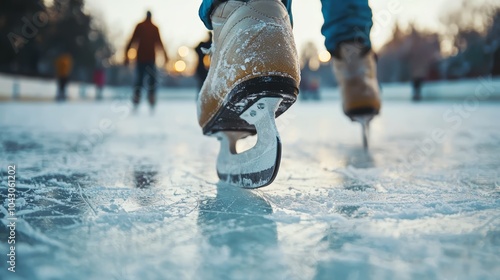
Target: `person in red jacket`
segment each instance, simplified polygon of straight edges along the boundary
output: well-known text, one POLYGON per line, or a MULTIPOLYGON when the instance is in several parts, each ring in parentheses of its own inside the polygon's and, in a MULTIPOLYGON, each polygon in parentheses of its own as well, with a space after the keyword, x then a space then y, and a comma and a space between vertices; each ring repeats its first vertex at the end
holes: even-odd
POLYGON ((103 98, 103 88, 105 84, 106 75, 105 70, 101 65, 94 70, 94 74, 93 79, 96 89, 96 95, 95 99, 98 100, 102 100, 103 98))
POLYGON ((156 93, 156 69, 155 62, 157 49, 161 49, 165 58, 165 64, 169 59, 161 39, 158 27, 153 24, 151 19, 152 15, 148 10, 146 19, 137 25, 131 39, 127 45, 125 55, 125 64, 128 64, 129 60, 128 53, 134 43, 136 45, 137 55, 136 81, 134 85, 133 103, 136 108, 139 103, 141 94, 141 90, 143 86, 144 79, 147 79, 147 83, 148 99, 151 107, 154 107, 156 100, 155 91, 156 93))

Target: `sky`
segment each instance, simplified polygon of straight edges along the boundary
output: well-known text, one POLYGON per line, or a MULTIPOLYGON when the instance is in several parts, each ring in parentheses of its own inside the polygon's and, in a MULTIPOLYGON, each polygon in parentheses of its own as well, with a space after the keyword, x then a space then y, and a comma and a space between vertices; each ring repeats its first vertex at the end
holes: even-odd
MULTIPOLYGON (((86 9, 97 17, 106 27, 118 52, 117 55, 123 55, 123 50, 136 24, 144 19, 147 10, 151 10, 153 14, 153 21, 160 27, 161 35, 171 57, 175 55, 178 48, 183 45, 190 47, 196 46, 198 42, 206 37, 206 29, 198 17, 198 10, 201 0, 93 0, 87 0, 86 9)), ((374 25, 371 36, 373 47, 377 50, 391 38, 394 25, 397 22, 404 27, 411 22, 422 29, 438 31, 444 28, 440 20, 440 15, 450 10, 460 8, 457 0, 369 0, 374 16, 374 25)), ((293 2, 294 30, 295 38, 299 51, 306 42, 312 41, 318 46, 319 50, 324 50, 324 39, 320 32, 323 21, 321 10, 321 2, 317 0, 296 0, 293 2)))

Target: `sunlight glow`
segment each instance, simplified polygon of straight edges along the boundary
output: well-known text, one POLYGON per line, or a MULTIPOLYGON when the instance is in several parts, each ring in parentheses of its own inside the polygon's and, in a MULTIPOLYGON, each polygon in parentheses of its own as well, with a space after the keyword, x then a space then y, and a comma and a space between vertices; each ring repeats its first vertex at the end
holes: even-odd
POLYGON ((203 58, 203 63, 205 67, 206 68, 208 69, 209 68, 211 63, 211 59, 209 55, 205 55, 203 58))
POLYGON ((312 71, 316 71, 318 70, 320 66, 320 62, 319 61, 315 59, 311 59, 310 61, 309 59, 309 67, 312 71))
POLYGON ((330 61, 331 57, 330 53, 328 51, 324 50, 322 51, 318 54, 318 58, 321 63, 326 63, 330 61))
POLYGON ((174 70, 177 72, 182 72, 186 70, 186 63, 184 61, 181 60, 177 61, 174 65, 174 70))
POLYGON ((127 52, 127 56, 129 60, 134 60, 137 56, 137 50, 133 48, 132 48, 127 52))
POLYGON ((179 56, 183 57, 182 58, 186 57, 189 53, 189 48, 185 46, 181 46, 180 48, 179 46, 178 52, 179 56))

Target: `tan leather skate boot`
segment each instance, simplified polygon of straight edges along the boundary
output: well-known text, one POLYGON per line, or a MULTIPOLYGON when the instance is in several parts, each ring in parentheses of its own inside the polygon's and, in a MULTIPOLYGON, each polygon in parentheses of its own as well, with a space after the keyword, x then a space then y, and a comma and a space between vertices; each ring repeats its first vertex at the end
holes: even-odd
POLYGON ((334 71, 339 85, 342 96, 344 113, 353 121, 358 122, 362 125, 362 135, 364 148, 368 148, 368 142, 369 124, 373 117, 379 113, 381 105, 377 75, 375 55, 372 50, 367 50, 366 47, 354 42, 346 42, 341 44, 337 54, 333 56, 334 71))
POLYGON ((231 1, 223 2, 217 6, 211 16, 213 31, 213 42, 211 50, 211 66, 206 80, 202 87, 198 101, 198 109, 199 123, 205 135, 213 135, 221 139, 221 151, 218 158, 217 169, 220 179, 239 186, 253 188, 268 185, 273 181, 277 173, 281 156, 281 145, 274 119, 288 109, 296 100, 300 78, 298 58, 287 11, 280 0, 251 0, 249 1, 231 1), (238 154, 235 147, 237 140, 256 133, 258 138, 256 146, 245 152, 238 154))
POLYGON ((339 58, 333 57, 334 70, 340 89, 342 96, 344 113, 351 118, 358 115, 375 115, 379 113, 381 105, 379 93, 379 83, 378 85, 375 57, 374 53, 370 50, 366 52, 364 48, 356 43, 344 43, 340 45, 339 58))

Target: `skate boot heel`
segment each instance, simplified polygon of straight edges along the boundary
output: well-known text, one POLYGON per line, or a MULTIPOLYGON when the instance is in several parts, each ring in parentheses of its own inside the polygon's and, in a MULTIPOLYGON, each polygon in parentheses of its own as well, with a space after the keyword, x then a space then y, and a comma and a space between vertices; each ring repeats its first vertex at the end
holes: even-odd
POLYGON ((236 153, 236 142, 250 134, 250 132, 234 131, 221 131, 214 134, 220 141, 221 145, 220 152, 217 161, 217 172, 220 179, 225 182, 247 188, 257 188, 266 186, 273 182, 278 172, 281 159, 281 140, 275 122, 275 115, 283 100, 283 98, 276 96, 271 97, 267 96, 257 100, 247 109, 241 113, 240 118, 256 128, 257 136, 257 142, 253 148, 241 153, 236 153))
POLYGON ((281 102, 275 112, 275 117, 279 116, 283 113, 296 101, 298 93, 298 85, 295 79, 279 76, 264 76, 250 79, 239 84, 227 95, 221 108, 203 129, 204 135, 211 135, 221 131, 234 131, 247 132, 251 135, 257 134, 255 126, 239 116, 245 111, 262 98, 281 98, 281 102))
POLYGON ((281 140, 275 122, 275 118, 287 110, 296 100, 298 88, 294 79, 278 76, 265 76, 248 80, 239 84, 226 96, 226 100, 221 108, 204 129, 205 134, 217 137, 221 143, 219 155, 217 161, 217 173, 221 181, 245 188, 257 188, 266 186, 272 183, 278 172, 281 159, 281 140), (251 135, 257 134, 257 143, 253 148, 238 154, 236 150, 237 141, 251 135))

